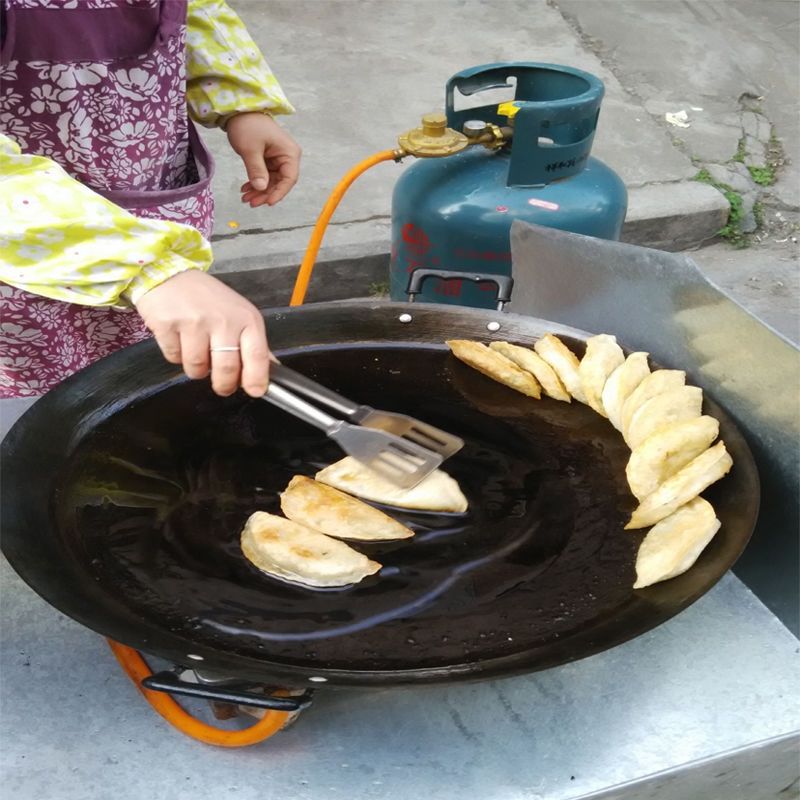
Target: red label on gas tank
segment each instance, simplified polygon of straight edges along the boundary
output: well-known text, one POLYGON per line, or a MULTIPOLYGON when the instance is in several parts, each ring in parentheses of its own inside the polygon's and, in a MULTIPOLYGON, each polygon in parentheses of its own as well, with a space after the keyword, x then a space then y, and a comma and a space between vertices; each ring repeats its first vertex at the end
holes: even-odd
POLYGON ((430 248, 431 244, 429 238, 421 227, 417 226, 412 223, 407 223, 402 228, 402 239, 406 244, 409 251, 417 257, 423 256, 430 248))
POLYGON ((462 285, 463 281, 459 279, 454 280, 437 282, 434 289, 435 293, 445 296, 458 297, 461 295, 462 285))

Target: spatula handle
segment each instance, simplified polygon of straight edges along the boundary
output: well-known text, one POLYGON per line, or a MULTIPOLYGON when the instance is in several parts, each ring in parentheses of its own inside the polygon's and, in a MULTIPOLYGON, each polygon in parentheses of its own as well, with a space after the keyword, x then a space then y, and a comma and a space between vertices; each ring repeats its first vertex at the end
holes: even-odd
POLYGON ((279 363, 272 363, 270 369, 270 380, 292 391, 300 394, 325 405, 348 418, 352 417, 361 409, 359 405, 299 373, 279 363))
POLYGON ((324 431, 329 435, 335 432, 343 424, 341 420, 335 418, 308 403, 274 381, 270 381, 269 387, 263 398, 277 407, 310 424, 324 431))

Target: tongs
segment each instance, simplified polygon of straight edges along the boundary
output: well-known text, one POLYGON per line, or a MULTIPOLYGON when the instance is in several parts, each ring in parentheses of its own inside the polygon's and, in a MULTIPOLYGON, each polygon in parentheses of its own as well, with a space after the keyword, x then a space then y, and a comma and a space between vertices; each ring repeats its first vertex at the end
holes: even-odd
POLYGON ((270 369, 270 383, 264 399, 277 407, 322 430, 352 457, 400 488, 411 489, 441 465, 443 461, 463 447, 462 439, 406 415, 374 409, 354 402, 281 364, 273 362, 270 369), (318 408, 308 400, 324 405, 345 418, 340 419, 318 408))

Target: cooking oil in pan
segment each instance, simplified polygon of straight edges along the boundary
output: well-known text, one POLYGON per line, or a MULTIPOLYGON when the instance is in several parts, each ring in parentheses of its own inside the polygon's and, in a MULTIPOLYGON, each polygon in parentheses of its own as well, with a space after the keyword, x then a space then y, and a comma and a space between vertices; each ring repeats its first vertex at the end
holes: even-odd
POLYGON ((354 669, 428 667, 512 655, 601 624, 630 599, 634 559, 640 536, 621 530, 633 503, 623 480, 627 449, 608 423, 585 407, 548 400, 535 401, 493 383, 437 350, 314 349, 286 361, 293 367, 363 403, 409 413, 462 437, 467 444, 444 468, 458 480, 471 505, 465 516, 384 509, 417 532, 413 540, 353 544, 385 567, 356 586, 322 591, 272 580, 242 557, 238 538, 245 520, 255 509, 279 513, 278 494, 295 474, 311 474, 342 456, 337 447, 315 431, 259 400, 214 397, 203 383, 177 385, 112 417, 81 445, 66 474, 59 514, 72 531, 72 545, 102 586, 147 619, 215 648, 288 664, 313 664, 354 669))

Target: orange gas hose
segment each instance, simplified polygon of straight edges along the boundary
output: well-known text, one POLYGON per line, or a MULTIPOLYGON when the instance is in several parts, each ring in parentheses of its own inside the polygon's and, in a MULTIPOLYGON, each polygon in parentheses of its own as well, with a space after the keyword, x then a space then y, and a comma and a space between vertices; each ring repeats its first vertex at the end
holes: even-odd
POLYGON ((303 259, 300 266, 290 301, 290 306, 303 305, 319 249, 328 224, 344 194, 355 179, 372 166, 385 161, 398 160, 403 157, 402 151, 394 150, 385 150, 377 153, 364 160, 351 169, 338 183, 329 197, 318 218, 313 230, 303 259))
MULTIPOLYGON (((140 682, 153 673, 138 651, 109 639, 108 643, 116 659, 153 709, 175 728, 185 734, 204 743, 224 747, 242 747, 258 743, 270 737, 285 725, 290 713, 266 710, 262 719, 244 730, 225 730, 207 724, 187 713, 178 703, 165 693, 148 690, 140 682)), ((351 184, 366 170, 379 163, 391 160, 399 161, 403 154, 401 150, 387 150, 375 154, 359 163, 348 172, 334 188, 316 222, 297 276, 290 302, 291 306, 303 305, 318 252, 328 224, 340 201, 351 184)))
POLYGON ((289 716, 289 712, 273 711, 267 710, 262 718, 251 726, 243 730, 224 730, 207 724, 193 717, 168 695, 160 692, 148 690, 141 685, 141 681, 153 673, 138 651, 108 639, 111 649, 123 669, 156 712, 179 731, 203 743, 224 747, 242 747, 258 743, 270 737, 285 725, 289 716))

